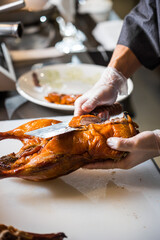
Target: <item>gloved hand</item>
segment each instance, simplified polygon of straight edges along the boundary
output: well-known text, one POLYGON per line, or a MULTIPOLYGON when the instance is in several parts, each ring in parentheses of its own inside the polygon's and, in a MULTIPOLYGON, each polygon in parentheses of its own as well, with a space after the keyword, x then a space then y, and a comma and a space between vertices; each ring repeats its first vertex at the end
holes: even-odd
POLYGON ((74 114, 75 116, 85 114, 91 112, 96 106, 105 105, 111 105, 116 101, 118 93, 121 95, 126 95, 128 91, 127 86, 127 79, 119 72, 114 68, 110 67, 107 67, 101 77, 99 81, 88 91, 80 97, 75 101, 75 110, 74 114))
POLYGON ((115 137, 109 138, 107 140, 107 144, 113 149, 129 152, 127 156, 125 158, 118 162, 114 162, 113 160, 108 160, 104 162, 91 164, 85 166, 85 168, 90 169, 111 169, 116 168, 125 169, 129 169, 151 158, 153 158, 160 155, 160 130, 157 130, 153 131, 146 131, 142 132, 131 138, 119 138, 115 137))

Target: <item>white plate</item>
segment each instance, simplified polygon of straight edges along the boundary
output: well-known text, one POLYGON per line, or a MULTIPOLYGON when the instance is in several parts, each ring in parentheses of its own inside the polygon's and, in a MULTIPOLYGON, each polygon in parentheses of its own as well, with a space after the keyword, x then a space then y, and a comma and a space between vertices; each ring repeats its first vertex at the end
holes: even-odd
MULTIPOLYGON (((32 76, 33 71, 27 72, 20 77, 17 82, 17 91, 24 97, 28 100, 37 104, 51 108, 55 109, 64 110, 74 110, 74 106, 49 103, 44 97, 48 95, 48 93, 53 92, 69 94, 82 94, 91 88, 99 79, 105 68, 105 67, 95 65, 87 64, 62 64, 58 65, 55 65, 44 67, 40 69, 34 70, 37 74, 40 81, 42 87, 35 87, 32 76)), ((128 79, 128 96, 118 96, 117 101, 121 101, 130 95, 133 90, 133 83, 131 79, 128 79)))

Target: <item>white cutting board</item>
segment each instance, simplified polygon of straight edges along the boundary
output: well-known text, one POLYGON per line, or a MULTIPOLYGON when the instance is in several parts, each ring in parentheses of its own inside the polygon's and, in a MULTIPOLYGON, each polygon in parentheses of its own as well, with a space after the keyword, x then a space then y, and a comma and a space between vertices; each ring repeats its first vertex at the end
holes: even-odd
MULTIPOLYGON (((21 230, 42 233, 58 232, 62 231, 67 235, 69 240, 152 240, 160 240, 160 175, 158 171, 151 160, 150 160, 130 170, 85 170, 81 169, 69 175, 53 180, 42 182, 33 182, 14 178, 0 180, 0 223, 13 226, 21 230)), ((21 145, 15 140, 5 140, 0 143, 0 156, 18 150, 21 145)), ((29 120, 17 120, 13 121, 0 121, 0 131, 14 128, 29 120)))

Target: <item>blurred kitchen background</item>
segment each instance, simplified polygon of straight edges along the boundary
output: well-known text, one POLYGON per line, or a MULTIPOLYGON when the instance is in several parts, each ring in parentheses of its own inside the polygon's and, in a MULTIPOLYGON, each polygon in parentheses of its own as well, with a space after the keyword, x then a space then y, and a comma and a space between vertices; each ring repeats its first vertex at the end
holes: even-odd
MULTIPOLYGON (((37 67, 41 67, 46 60, 52 63, 60 63, 57 59, 51 60, 51 55, 57 54, 58 59, 61 57, 62 44, 67 44, 61 41, 67 36, 77 35, 75 46, 71 41, 69 46, 63 47, 63 54, 66 54, 64 59, 68 59, 68 53, 73 52, 83 52, 87 48, 90 56, 94 58, 94 63, 96 64, 97 59, 94 55, 93 49, 98 45, 91 35, 91 30, 95 38, 102 44, 105 40, 107 47, 102 46, 109 51, 110 57, 122 25, 122 21, 125 16, 139 1, 137 0, 82 0, 76 1, 77 6, 75 11, 68 5, 67 0, 60 6, 59 4, 61 0, 46 1, 44 5, 44 1, 33 0, 31 1, 27 0, 28 10, 26 12, 24 9, 18 12, 8 12, 0 13, 0 22, 6 21, 4 22, 22 21, 24 26, 22 38, 1 37, 2 41, 4 41, 11 54, 14 69, 18 78, 24 71, 27 71, 37 67), (71 22, 77 27, 78 32, 71 23, 66 30, 65 26, 66 22, 71 22), (106 30, 106 35, 100 34, 101 29, 105 24, 106 30), (40 51, 29 51, 32 49, 41 49, 40 51), (33 12, 29 10, 30 8, 37 9, 33 12), (48 52, 41 50, 43 49, 48 49, 48 52), (56 45, 56 50, 51 47, 56 45), (50 6, 50 2, 55 5, 50 6), (90 33, 88 32, 88 28, 90 28, 90 33), (41 4, 43 5, 43 9, 42 11, 41 4), (56 31, 57 27, 60 31, 56 31), (88 42, 85 39, 87 36, 88 42), (36 23, 38 19, 39 24, 36 23), (95 28, 97 23, 97 28, 95 28)), ((140 125, 140 131, 159 129, 160 125, 160 67, 152 71, 142 68, 136 72, 132 78, 134 85, 134 89, 131 95, 132 106, 134 113, 133 119, 140 125)), ((13 1, 9 1, 1 0, 0 6, 8 2, 15 2, 13 1)), ((6 112, 2 108, 1 115, 5 116, 6 112)), ((160 166, 160 158, 155 158, 159 166, 160 166)), ((81 53, 77 56, 81 59, 81 53)), ((21 35, 21 31, 17 33, 21 35)))

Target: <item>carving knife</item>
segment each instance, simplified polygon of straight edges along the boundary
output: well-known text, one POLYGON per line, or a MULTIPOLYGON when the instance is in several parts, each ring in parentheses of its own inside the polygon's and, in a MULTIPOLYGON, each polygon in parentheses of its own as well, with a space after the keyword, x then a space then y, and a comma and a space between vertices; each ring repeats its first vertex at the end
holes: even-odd
MULTIPOLYGON (((52 137, 66 133, 77 130, 79 130, 82 128, 73 128, 68 126, 68 125, 70 121, 71 120, 65 121, 64 121, 60 123, 51 125, 51 126, 46 127, 38 129, 26 133, 24 134, 38 137, 43 138, 48 138, 52 137)), ((110 106, 101 106, 94 109, 90 114, 97 116, 98 115, 105 111, 107 111, 109 114, 109 116, 112 116, 120 114, 122 111, 122 106, 118 103, 116 103, 110 106)), ((107 119, 103 119, 101 120, 105 120, 107 119)))

